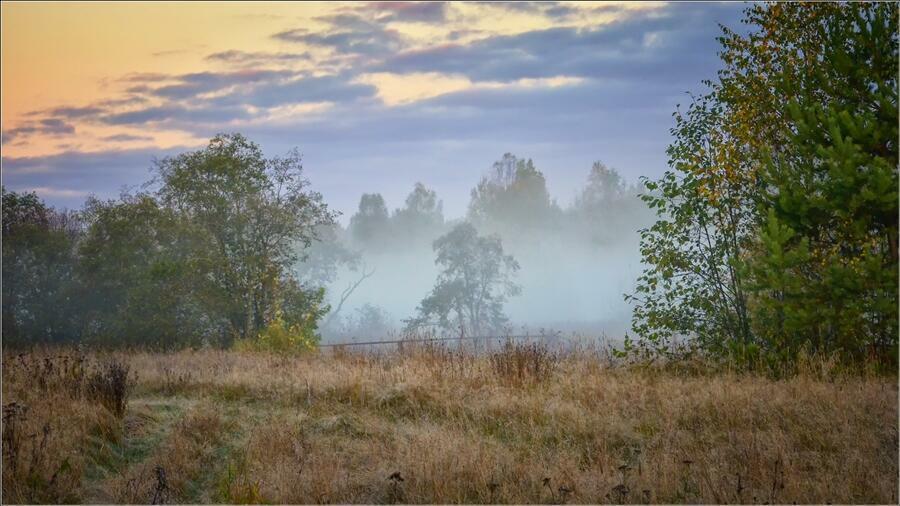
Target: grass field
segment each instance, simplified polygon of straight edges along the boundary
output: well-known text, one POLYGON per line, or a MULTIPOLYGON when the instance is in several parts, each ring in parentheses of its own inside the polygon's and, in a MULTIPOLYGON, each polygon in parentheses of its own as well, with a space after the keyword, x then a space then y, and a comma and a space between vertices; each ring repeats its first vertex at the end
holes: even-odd
POLYGON ((250 503, 648 503, 896 503, 898 483, 898 394, 896 377, 833 376, 822 366, 780 381, 752 375, 612 365, 600 354, 585 350, 557 356, 537 348, 515 347, 480 357, 441 349, 409 349, 376 355, 343 353, 288 357, 207 350, 162 354, 143 352, 80 355, 72 349, 3 354, 3 502, 250 503))

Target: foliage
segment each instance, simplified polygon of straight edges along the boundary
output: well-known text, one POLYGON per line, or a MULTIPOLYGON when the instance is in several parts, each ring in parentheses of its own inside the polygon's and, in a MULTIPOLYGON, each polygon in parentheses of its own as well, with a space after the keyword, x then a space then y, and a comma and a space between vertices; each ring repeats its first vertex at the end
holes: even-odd
POLYGON ((289 268, 299 257, 295 243, 308 247, 315 238, 317 227, 333 222, 334 214, 328 210, 319 193, 308 190, 309 182, 303 177, 300 155, 295 149, 287 157, 264 159, 260 147, 238 134, 215 136, 205 149, 162 160, 156 168, 161 184, 158 194, 162 204, 188 217, 203 233, 209 244, 197 254, 209 267, 205 290, 229 323, 229 333, 225 336, 250 336, 266 326, 282 295, 278 290, 290 280, 289 268))
POLYGON ((897 85, 898 63, 897 6, 891 3, 839 10, 817 23, 822 39, 820 63, 807 75, 805 87, 799 89, 789 73, 783 71, 774 81, 776 90, 794 98, 787 104, 784 135, 792 149, 788 151, 775 150, 760 174, 765 189, 761 194, 761 208, 768 210, 758 252, 748 263, 754 291, 754 309, 758 322, 757 334, 766 350, 792 358, 800 345, 817 352, 838 352, 855 362, 871 356, 895 365, 897 353, 898 317, 897 307, 898 275, 897 237, 898 217, 897 85))
POLYGON ((280 308, 275 309, 273 319, 254 337, 236 340, 233 347, 239 350, 266 351, 278 353, 297 353, 315 350, 320 340, 317 330, 319 321, 331 308, 324 302, 325 288, 305 289, 296 281, 290 281, 279 291, 284 295, 280 308))
POLYGON ((417 309, 418 316, 407 321, 409 329, 434 323, 446 331, 456 331, 468 336, 478 336, 491 331, 500 331, 506 320, 502 308, 508 296, 518 295, 520 287, 512 282, 512 277, 520 266, 513 257, 505 254, 499 236, 479 236, 474 226, 465 222, 454 227, 451 231, 434 242, 433 247, 437 254, 435 262, 441 269, 431 294, 424 298, 417 309))
POLYGON ((641 256, 647 266, 639 278, 635 293, 627 296, 627 300, 634 302, 633 328, 641 338, 639 345, 657 353, 669 349, 673 339, 689 336, 696 345, 722 355, 738 353, 751 342, 745 290, 738 263, 753 228, 753 210, 745 181, 730 176, 746 170, 747 161, 736 155, 723 128, 726 122, 722 108, 707 99, 701 99, 691 105, 684 114, 675 113, 676 126, 671 130, 675 138, 668 151, 671 169, 658 181, 644 180, 647 191, 642 197, 649 207, 657 212, 658 220, 650 227, 641 231, 641 256))
POLYGON ((78 271, 84 321, 83 338, 91 343, 111 345, 134 344, 166 348, 186 344, 198 344, 205 334, 219 334, 224 325, 204 303, 205 274, 211 266, 195 253, 206 247, 203 235, 173 210, 162 207, 150 194, 125 195, 118 201, 88 200, 84 213, 89 226, 80 242, 78 271))
POLYGON ((705 352, 747 365, 793 363, 802 349, 817 354, 837 352, 852 361, 861 361, 868 354, 896 364, 897 344, 897 9, 895 4, 773 4, 750 6, 744 20, 755 28, 745 35, 726 29, 721 38, 723 69, 707 94, 694 99, 685 114, 678 112, 669 153, 672 169, 657 181, 646 181, 645 201, 658 212, 658 222, 642 232, 642 255, 647 266, 630 301, 635 301, 634 328, 644 349, 665 350, 674 338, 686 338, 705 352))
MULTIPOLYGON (((320 231, 334 225, 334 216, 303 176, 299 154, 294 150, 286 157, 265 158, 257 145, 238 134, 215 136, 206 148, 162 160, 156 166, 158 190, 152 193, 123 194, 119 200, 103 201, 91 198, 80 213, 61 213, 45 206, 36 195, 3 191, 3 335, 7 343, 82 341, 107 345, 136 345, 168 348, 212 342, 227 345, 234 336, 249 337, 268 327, 280 310, 289 328, 297 327, 305 335, 314 335, 317 321, 326 311, 323 288, 307 288, 295 277, 294 268, 320 231)), ((341 251, 336 261, 350 261, 351 253, 341 251)), ((328 277, 328 271, 313 274, 328 277)))
POLYGON ((283 354, 288 353, 298 353, 316 350, 320 338, 314 331, 314 327, 300 323, 289 324, 279 313, 274 318, 258 335, 255 339, 239 339, 234 342, 234 348, 239 351, 265 351, 283 354))
POLYGON ((25 341, 54 342, 77 340, 80 323, 76 296, 72 282, 76 265, 76 241, 81 229, 81 223, 77 214, 56 211, 46 206, 34 193, 22 194, 7 191, 4 186, 2 190, 2 303, 3 339, 8 343, 25 341))

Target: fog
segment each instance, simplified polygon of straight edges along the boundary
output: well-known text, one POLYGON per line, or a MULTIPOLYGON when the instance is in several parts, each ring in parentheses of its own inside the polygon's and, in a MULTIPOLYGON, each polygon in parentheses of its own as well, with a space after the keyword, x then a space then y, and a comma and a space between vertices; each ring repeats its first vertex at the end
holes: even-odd
POLYGON ((622 294, 630 293, 640 272, 639 230, 652 222, 652 213, 640 199, 637 182, 623 181, 616 170, 599 163, 585 169, 584 188, 573 201, 560 205, 549 197, 544 176, 533 162, 507 154, 473 184, 470 207, 464 217, 444 217, 439 194, 413 181, 406 202, 386 202, 379 194, 365 194, 346 227, 338 224, 322 233, 322 241, 307 249, 308 258, 298 266, 300 279, 326 287, 327 300, 332 309, 319 327, 325 343, 375 339, 399 335, 423 299, 430 293, 440 272, 432 242, 464 221, 474 224, 479 235, 500 237, 504 253, 512 255, 520 267, 510 279, 522 289, 503 303, 502 313, 508 318, 501 333, 559 332, 565 335, 619 339, 630 325, 631 311, 622 294))

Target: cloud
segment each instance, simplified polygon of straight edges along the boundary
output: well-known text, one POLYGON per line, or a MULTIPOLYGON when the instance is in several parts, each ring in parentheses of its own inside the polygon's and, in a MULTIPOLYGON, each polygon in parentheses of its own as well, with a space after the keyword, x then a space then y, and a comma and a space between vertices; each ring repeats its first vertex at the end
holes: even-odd
MULTIPOLYGON (((515 12, 519 12, 542 15, 549 18, 556 19, 562 19, 573 15, 580 10, 566 5, 559 2, 530 2, 508 1, 500 1, 498 2, 479 2, 479 3, 493 7, 515 12)), ((607 7, 613 8, 617 10, 621 10, 621 6, 609 5, 607 7)))
POLYGON ((383 56, 399 50, 404 47, 405 43, 403 38, 398 31, 390 29, 384 27, 383 23, 369 20, 358 14, 347 13, 319 17, 315 19, 329 23, 332 27, 331 31, 321 32, 315 32, 305 29, 291 29, 276 33, 272 37, 280 41, 305 44, 330 49, 338 54, 349 55, 383 56))
MULTIPOLYGON (((406 191, 409 183, 426 178, 447 194, 448 209, 464 210, 469 188, 504 150, 541 159, 554 195, 565 196, 567 176, 580 183, 593 158, 603 158, 633 179, 639 174, 652 176, 664 170, 672 111, 686 89, 699 89, 701 79, 714 77, 720 63, 716 55, 719 20, 735 29, 742 5, 671 4, 652 12, 615 16, 619 20, 586 28, 559 26, 502 36, 471 30, 464 24, 446 25, 461 41, 479 35, 472 43, 437 44, 413 51, 408 40, 388 23, 446 15, 389 5, 359 4, 341 7, 338 14, 318 19, 329 24, 325 30, 288 29, 273 36, 279 41, 301 45, 282 51, 221 51, 208 54, 205 60, 236 67, 183 74, 128 74, 112 84, 127 91, 95 104, 40 110, 12 130, 3 132, 3 142, 27 140, 30 134, 91 133, 83 124, 100 123, 98 139, 115 148, 134 141, 158 142, 168 131, 179 138, 201 139, 222 130, 238 130, 260 143, 267 153, 278 154, 296 145, 303 151, 313 182, 339 209, 351 211, 362 191, 406 191), (304 45, 331 49, 328 55, 309 49, 319 75, 289 68, 307 58, 304 45), (109 131, 108 125, 130 125, 137 134, 109 131), (324 76, 320 72, 332 64, 343 70, 324 76), (403 88, 404 93, 389 93, 391 88, 403 88)), ((13 188, 53 188, 113 197, 120 185, 146 182, 152 158, 179 150, 114 150, 97 153, 66 152, 58 155, 27 158, 3 157, 4 183, 13 188)), ((496 8, 529 10, 546 18, 573 16, 564 5, 543 3, 496 8)), ((75 197, 52 196, 51 203, 75 204, 75 197)))
POLYGON ((376 14, 378 20, 382 22, 400 21, 405 22, 439 23, 446 20, 448 7, 447 2, 432 2, 387 1, 383 2, 368 2, 360 6, 356 11, 363 12, 371 12, 376 14))
MULTIPOLYGON (((550 81, 463 90, 389 108, 375 100, 341 101, 311 116, 274 122, 254 122, 234 127, 261 145, 268 154, 279 154, 294 146, 301 148, 312 182, 338 210, 351 211, 362 191, 406 192, 411 182, 423 179, 437 186, 446 196, 448 212, 464 212, 468 191, 494 159, 506 151, 541 159, 555 196, 567 197, 565 181, 581 182, 593 158, 603 158, 634 179, 637 174, 653 175, 665 168, 665 147, 677 93, 659 84, 630 85, 592 80, 562 82, 554 86, 550 81)), ((149 179, 150 160, 179 150, 144 149, 87 154, 73 153, 24 159, 4 158, 4 179, 11 188, 49 186, 94 192, 101 197, 114 197, 122 184, 139 184, 149 179)), ((221 123, 212 122, 190 129, 197 136, 209 136, 222 129, 221 123)), ((72 206, 80 203, 74 198, 53 197, 50 202, 72 206)), ((172 122, 193 121, 187 112, 178 112, 172 122)), ((318 85, 327 90, 330 83, 323 81, 318 85)))
POLYGON ((19 137, 25 135, 39 134, 52 135, 56 136, 75 133, 75 127, 70 123, 58 118, 46 118, 35 121, 28 121, 23 125, 3 132, 3 142, 13 142, 19 137))
POLYGON ((257 73, 253 79, 246 78, 232 79, 233 74, 219 75, 205 75, 203 79, 175 90, 158 88, 148 92, 167 100, 164 104, 120 112, 111 112, 97 118, 104 123, 114 125, 140 125, 148 123, 165 124, 183 129, 198 127, 205 132, 212 125, 263 117, 267 109, 296 104, 331 102, 351 102, 357 99, 374 97, 377 89, 369 84, 350 82, 348 76, 341 75, 313 77, 302 74, 282 73, 266 73, 267 80, 260 77, 264 73, 257 73), (245 86, 227 90, 233 82, 244 82, 245 86), (203 94, 216 91, 223 91, 214 97, 202 98, 203 94))
POLYGON ((301 61, 310 61, 312 57, 309 53, 305 52, 300 53, 288 52, 248 51, 230 50, 210 54, 205 57, 206 60, 230 64, 241 65, 260 65, 282 63, 289 63, 301 61))
POLYGON ((83 107, 58 107, 29 113, 29 115, 43 115, 58 118, 73 119, 71 120, 94 116, 103 112, 105 110, 98 106, 85 106, 83 107))
POLYGON ((400 73, 415 72, 439 72, 465 75, 474 81, 513 81, 518 79, 548 77, 560 75, 637 80, 663 77, 670 82, 692 82, 709 75, 714 69, 706 51, 719 33, 717 21, 736 22, 743 6, 700 4, 670 6, 652 16, 635 16, 592 28, 558 27, 531 31, 515 35, 489 37, 467 44, 446 44, 402 52, 386 59, 372 70, 400 73))
POLYGON ((128 187, 136 188, 150 179, 150 170, 154 159, 175 154, 184 151, 186 146, 167 149, 154 148, 97 152, 93 153, 67 152, 49 156, 17 157, 3 156, 4 185, 11 190, 18 191, 42 188, 48 190, 43 195, 52 205, 73 208, 81 207, 85 195, 92 194, 102 198, 112 198, 128 187))
POLYGON ((202 72, 171 76, 169 80, 176 81, 176 83, 157 87, 150 87, 143 85, 129 89, 133 91, 166 99, 178 100, 194 98, 198 95, 220 91, 233 86, 252 84, 291 76, 292 72, 280 70, 267 70, 252 69, 230 72, 202 72))
POLYGON ((129 83, 130 82, 137 82, 142 83, 159 81, 163 81, 171 77, 167 74, 161 73, 139 72, 134 73, 129 73, 117 79, 117 81, 129 83))
POLYGON ((109 142, 123 142, 146 141, 152 141, 155 139, 150 136, 144 136, 128 134, 118 134, 102 137, 101 140, 109 142))
POLYGON ((163 57, 176 55, 185 53, 188 51, 181 49, 175 49, 173 50, 168 50, 158 51, 151 53, 151 56, 156 57, 163 57))
POLYGON ((352 101, 356 99, 375 96, 376 91, 375 87, 368 84, 354 83, 350 82, 351 76, 345 75, 313 77, 306 76, 294 79, 262 83, 250 89, 222 96, 210 101, 218 105, 248 105, 256 107, 269 108, 287 104, 319 102, 352 101))
POLYGON ((103 122, 113 125, 138 125, 150 123, 180 122, 186 124, 225 123, 236 120, 250 118, 251 114, 244 108, 233 106, 210 107, 206 105, 198 107, 187 107, 179 105, 166 105, 107 115, 101 118, 103 122))
POLYGON ((28 188, 23 191, 29 192, 33 192, 44 198, 85 198, 89 193, 85 191, 61 188, 56 188, 43 186, 39 187, 28 188))

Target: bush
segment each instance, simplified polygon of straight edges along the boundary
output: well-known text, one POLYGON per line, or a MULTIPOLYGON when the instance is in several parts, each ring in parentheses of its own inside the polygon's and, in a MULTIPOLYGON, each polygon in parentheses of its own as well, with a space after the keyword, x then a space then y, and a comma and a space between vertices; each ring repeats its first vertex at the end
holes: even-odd
POLYGON ((235 341, 234 348, 239 351, 267 351, 277 353, 301 353, 315 350, 318 346, 319 338, 313 326, 298 323, 292 324, 287 323, 279 313, 254 339, 240 339, 235 341))
POLYGON ((111 361, 103 364, 89 377, 87 385, 88 397, 99 402, 121 419, 124 415, 128 398, 132 385, 129 379, 129 366, 115 361, 111 361))
POLYGON ((495 374, 503 381, 519 384, 544 381, 552 375, 558 365, 559 359, 557 355, 549 350, 546 346, 536 343, 524 344, 514 343, 507 341, 503 346, 501 350, 490 355, 490 363, 495 374))

